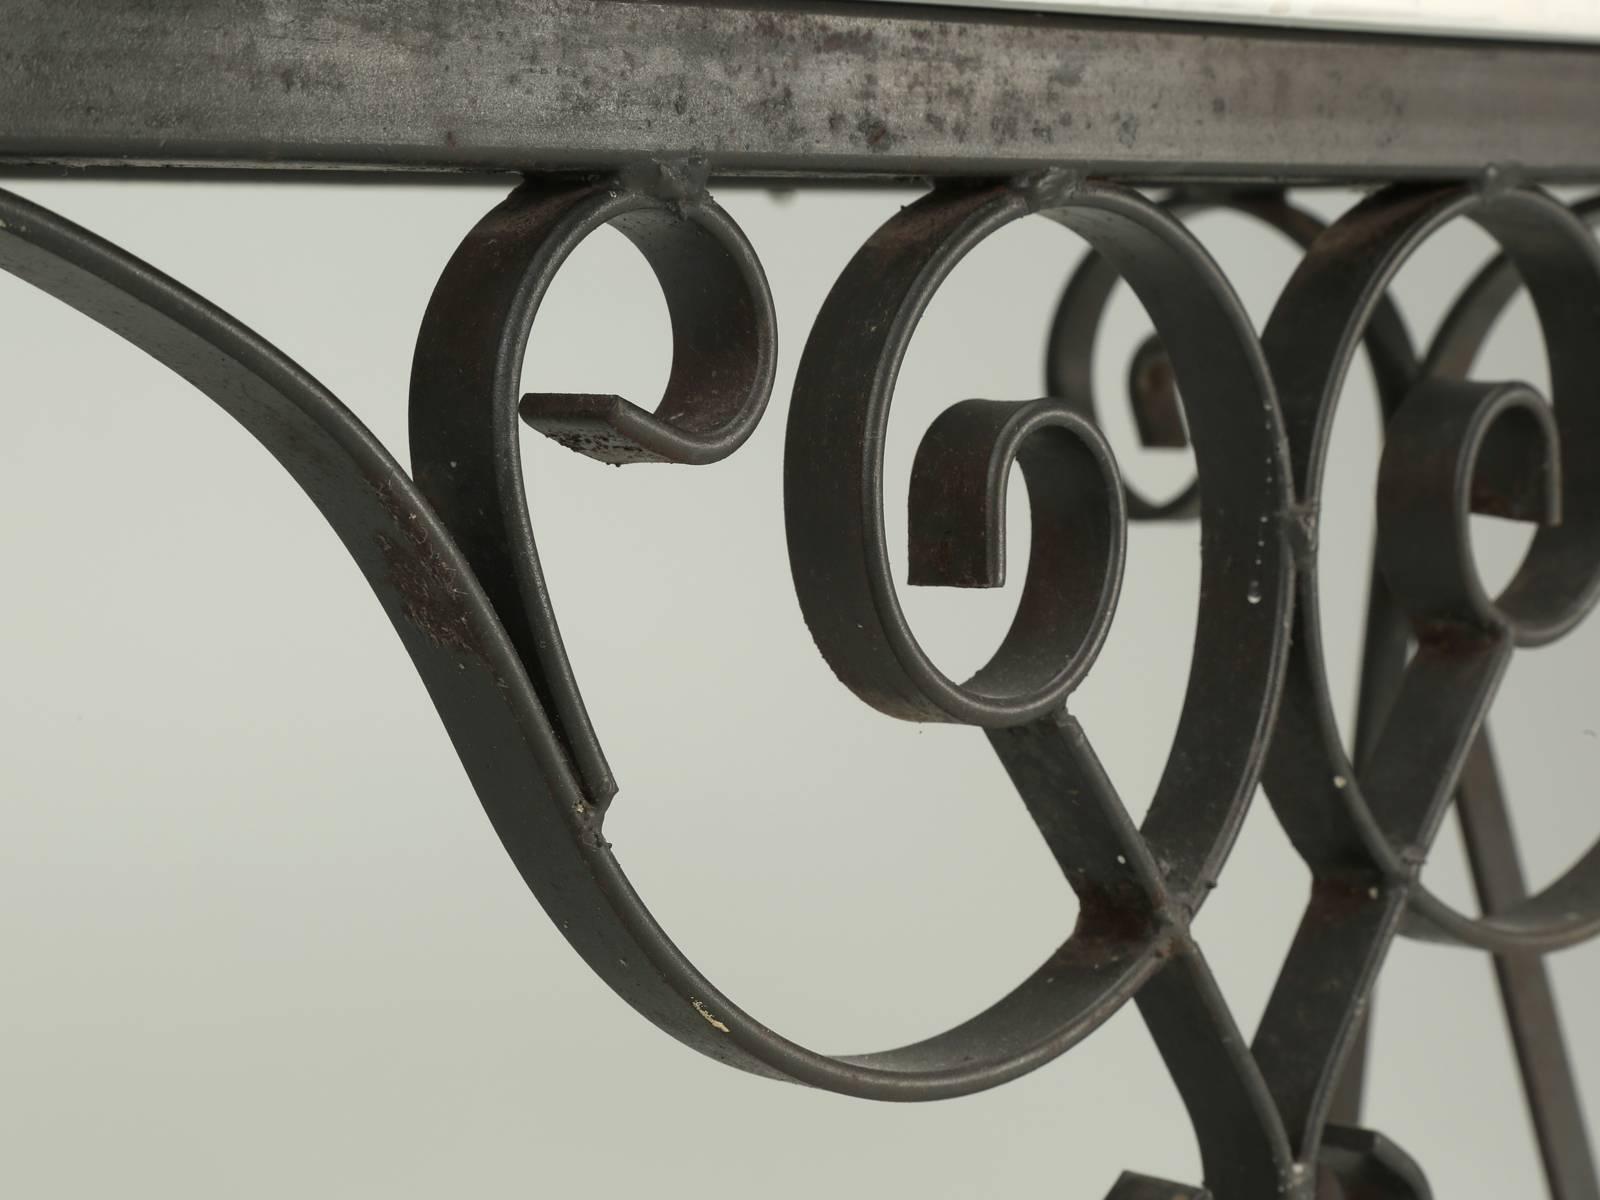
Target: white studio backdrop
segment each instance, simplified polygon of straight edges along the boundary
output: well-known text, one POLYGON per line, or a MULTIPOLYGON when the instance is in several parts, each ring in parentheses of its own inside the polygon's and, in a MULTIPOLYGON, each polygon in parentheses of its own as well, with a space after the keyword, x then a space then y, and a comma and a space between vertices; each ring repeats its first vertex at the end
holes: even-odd
MULTIPOLYGON (((923 1106, 878 1105, 737 1075, 649 1027, 589 973, 545 918, 501 850, 394 634, 335 538, 277 465, 202 396, 85 319, 6 276, 0 288, 7 435, 0 443, 0 746, 0 1195, 22 1197, 816 1197, 1101 1197, 1123 1168, 1197 1181, 1198 1159, 1184 1111, 1132 1006, 1060 1061, 995 1092, 923 1106)), ((853 1051, 904 1043, 970 1015, 1031 969, 1071 925, 1074 901, 979 732, 899 723, 864 707, 833 678, 803 627, 789 580, 781 512, 781 453, 790 382, 813 315, 846 259, 912 192, 857 190, 780 196, 726 188, 720 197, 763 257, 781 318, 780 376, 769 415, 748 446, 715 468, 605 467, 525 435, 531 504, 558 611, 592 712, 622 784, 607 836, 669 932, 735 999, 776 1028, 822 1049, 853 1051)), ((406 392, 413 339, 433 282, 456 242, 503 193, 503 186, 29 180, 11 186, 127 247, 237 315, 327 383, 406 462, 406 392)), ((1534 1194, 1540 1177, 1486 957, 1401 942, 1380 988, 1369 1119, 1426 1164, 1438 1195, 1465 1200, 1534 1194)), ((959 267, 924 321, 902 377, 889 452, 891 534, 903 539, 905 483, 921 429, 955 399, 1038 395, 1044 331, 1082 243, 1041 220, 1008 228, 959 267)), ((1131 808, 1143 812, 1177 717, 1193 630, 1198 551, 1194 526, 1134 528, 1126 584, 1108 646, 1074 704, 1131 808)), ((1551 649, 1519 655, 1493 717, 1529 875, 1547 880, 1600 832, 1593 785, 1600 758, 1600 618, 1551 649)), ((654 396, 666 376, 665 309, 647 269, 622 238, 603 232, 562 273, 536 326, 526 376, 531 387, 654 396)), ((1306 897, 1307 875, 1259 798, 1197 931, 1244 1029, 1254 1028, 1306 897)), ((1353 694, 1377 460, 1375 407, 1364 369, 1353 374, 1336 434, 1323 540, 1326 621, 1339 695, 1353 694)), ((950 672, 977 665, 1009 622, 1020 561, 998 594, 905 591, 918 634, 950 672)), ((1213 214, 1195 222, 1260 323, 1296 261, 1290 246, 1241 218, 1213 214)), ((1185 463, 1135 449, 1120 390, 1144 317, 1124 294, 1101 340, 1099 382, 1125 472, 1154 490, 1180 482, 1185 463)), ((1396 289, 1415 331, 1424 336, 1489 248, 1466 226, 1427 245, 1396 289)), ((1590 1113, 1600 1110, 1600 945, 1551 960, 1590 1113)), ((1545 382, 1538 331, 1525 304, 1512 312, 1484 356, 1484 374, 1545 382)), ((1463 904, 1471 894, 1452 820, 1427 870, 1432 883, 1463 904)), ((1519 534, 1486 522, 1481 543, 1492 577, 1514 560, 1519 534)), ((1026 498, 1013 489, 1012 554, 1026 554, 1026 498)), ((1304 202, 1331 215, 1353 197, 1322 192, 1304 202)))

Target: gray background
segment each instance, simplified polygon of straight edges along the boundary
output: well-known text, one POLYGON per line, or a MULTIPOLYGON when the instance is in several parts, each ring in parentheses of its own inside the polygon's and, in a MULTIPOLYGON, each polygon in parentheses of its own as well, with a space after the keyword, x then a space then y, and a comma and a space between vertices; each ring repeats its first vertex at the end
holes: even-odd
MULTIPOLYGON (((541 913, 504 856, 398 643, 337 541, 275 464, 208 402, 112 336, 6 276, 0 280, 7 428, 0 445, 0 726, 0 1194, 48 1197, 575 1195, 1099 1197, 1124 1167, 1195 1181, 1199 1164, 1185 1114, 1132 1007, 1059 1062, 995 1092, 924 1106, 875 1105, 740 1076, 656 1033, 590 976, 541 913)), ((811 644, 792 595, 782 533, 780 465, 789 383, 812 316, 847 257, 910 193, 862 191, 782 197, 731 189, 721 197, 765 260, 784 336, 773 408, 749 445, 718 467, 609 470, 526 434, 531 503, 558 610, 596 722, 623 785, 607 830, 640 890, 685 950, 755 1015, 810 1045, 848 1052, 906 1042, 967 1016, 1033 967, 1071 924, 1074 902, 979 734, 882 718, 838 685, 811 644)), ((25 181, 14 188, 112 238, 229 309, 322 378, 406 460, 406 388, 413 337, 432 284, 456 241, 504 191, 498 186, 25 181)), ((1529 1195, 1538 1171, 1483 956, 1402 942, 1381 987, 1370 1119, 1425 1163, 1442 1198, 1529 1195)), ((912 450, 931 417, 957 398, 1037 395, 1043 331, 1082 243, 1042 220, 1012 227, 975 252, 936 300, 903 372, 889 450, 888 518, 899 541, 912 450)), ((1073 703, 1132 809, 1145 808, 1177 716, 1194 622, 1197 532, 1182 526, 1134 530, 1124 594, 1106 651, 1073 703)), ((1600 832, 1592 779, 1600 754, 1600 620, 1550 648, 1518 656, 1493 717, 1531 876, 1546 880, 1600 832)), ((665 378, 669 349, 660 294, 630 247, 607 231, 582 247, 557 282, 534 333, 526 379, 550 390, 616 391, 647 401, 665 378)), ((1253 1029, 1305 899, 1306 874, 1260 801, 1197 929, 1243 1027, 1253 1029)), ((1339 695, 1351 695, 1378 451, 1365 369, 1353 374, 1336 434, 1324 539, 1326 622, 1339 695)), ((1027 538, 1021 488, 1012 504, 1013 585, 1005 593, 904 592, 921 639, 951 673, 977 665, 1008 623, 1027 538)), ((1211 215, 1196 224, 1261 322, 1296 259, 1286 244, 1237 218, 1211 215)), ((1121 295, 1102 341, 1099 376, 1126 474, 1157 489, 1180 481, 1184 459, 1134 450, 1119 396, 1126 355, 1145 331, 1137 304, 1121 295)), ((1409 266, 1397 289, 1416 330, 1427 332, 1488 245, 1475 229, 1448 229, 1409 266)), ((1600 1105, 1600 946, 1552 960, 1590 1111, 1600 1105)), ((1483 373, 1545 380, 1536 326, 1519 308, 1495 336, 1483 373)), ((1452 821, 1427 871, 1457 901, 1471 897, 1452 821)), ((1504 578, 1524 535, 1483 523, 1484 574, 1504 578)), ((1307 202, 1331 214, 1353 198, 1329 192, 1307 202)))

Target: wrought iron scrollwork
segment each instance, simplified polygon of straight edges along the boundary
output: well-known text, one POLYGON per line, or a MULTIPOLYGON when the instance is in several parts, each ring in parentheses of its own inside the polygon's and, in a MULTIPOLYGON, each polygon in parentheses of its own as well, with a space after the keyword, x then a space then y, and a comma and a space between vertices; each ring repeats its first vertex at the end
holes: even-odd
POLYGON ((617 465, 640 462, 710 463, 731 454, 756 429, 770 395, 776 356, 775 316, 765 277, 743 233, 684 170, 666 170, 642 187, 618 181, 530 181, 485 217, 460 245, 441 277, 427 308, 415 353, 411 389, 411 440, 417 483, 451 531, 489 591, 583 784, 586 807, 602 811, 616 789, 565 653, 543 576, 524 493, 518 437, 519 418, 572 450, 617 465), (673 333, 673 364, 664 395, 653 413, 615 395, 521 395, 519 384, 528 337, 543 296, 571 251, 594 230, 608 225, 624 234, 648 261, 666 297, 673 333))
POLYGON ((795 592, 820 652, 851 692, 889 716, 981 728, 1079 900, 1078 921, 1041 967, 980 1015, 923 1042, 878 1053, 826 1056, 789 1041, 742 1010, 685 959, 633 890, 604 834, 614 781, 564 650, 523 489, 519 423, 602 462, 709 464, 737 450, 762 418, 774 380, 775 308, 754 249, 691 168, 671 166, 608 179, 531 179, 471 230, 443 273, 418 337, 410 396, 415 482, 348 411, 295 364, 211 305, 123 252, 30 203, 0 192, 0 267, 66 301, 158 358, 236 417, 309 493, 364 573, 418 669, 492 823, 529 888, 592 969, 649 1020, 702 1053, 747 1071, 877 1100, 932 1100, 995 1086, 1052 1060, 1135 1000, 1189 1110, 1204 1161, 1205 1189, 1125 1174, 1116 1197, 1425 1197, 1419 1166, 1357 1118, 1362 1024, 1388 946, 1402 932, 1495 952, 1555 1196, 1596 1196, 1595 1174, 1556 1034, 1532 1026, 1552 1010, 1537 955, 1600 934, 1600 843, 1546 890, 1525 898, 1483 721, 1514 649, 1560 638, 1600 597, 1600 279, 1600 251, 1578 211, 1530 188, 1396 187, 1372 196, 1327 229, 1274 192, 1179 194, 1160 205, 1129 189, 1063 175, 940 187, 888 219, 847 264, 817 318, 798 370, 784 456, 784 513, 795 592), (908 496, 911 586, 995 587, 1005 577, 1004 489, 1017 464, 1032 505, 1032 549, 1016 615, 992 660, 965 682, 947 677, 920 646, 898 599, 884 519, 884 440, 901 362, 925 308, 958 261, 998 229, 1027 216, 1059 222, 1092 246, 1056 313, 1043 397, 962 399, 935 419, 918 448, 908 496), (1070 706, 1117 608, 1128 519, 1200 518, 1201 580, 1194 653, 1180 721, 1148 816, 1135 827, 1070 706), (672 322, 674 364, 654 410, 613 395, 519 395, 527 336, 551 281, 576 245, 608 224, 639 248, 661 284, 672 322), (1366 344, 1388 425, 1377 499, 1378 543, 1358 745, 1346 750, 1332 716, 1317 604, 1317 522, 1329 427, 1349 363, 1366 344), (1254 1043, 1246 1043, 1190 929, 1216 882, 1258 783, 1313 874, 1311 899, 1254 1043), (1091 370, 1096 330, 1116 280, 1129 284, 1156 326, 1129 376, 1137 426, 1148 445, 1192 445, 1198 477, 1171 502, 1128 491, 1098 422, 1091 370), (1417 356, 1386 292, 1418 244, 1457 216, 1477 220, 1506 252, 1468 287, 1426 355, 1417 356), (1306 252, 1259 338, 1222 272, 1180 218, 1217 204, 1254 216, 1306 252), (1468 370, 1496 317, 1519 285, 1531 293, 1551 357, 1551 400, 1523 384, 1475 382, 1468 370), (1487 907, 1481 918, 1455 911, 1420 884, 1420 861, 1456 795, 1487 907), (1523 568, 1496 598, 1479 583, 1465 529, 1473 511, 1537 524, 1523 568))
MULTIPOLYGON (((1544 331, 1550 362, 1553 409, 1525 387, 1459 382, 1475 351, 1463 316, 1447 323, 1424 371, 1390 420, 1379 489, 1379 560, 1389 592, 1410 622, 1416 652, 1396 678, 1387 714, 1363 763, 1353 764, 1336 731, 1322 658, 1315 555, 1300 564, 1296 638, 1265 781, 1269 799, 1314 876, 1313 897, 1253 1046, 1302 1156, 1315 1157, 1342 1064, 1388 945, 1404 919, 1434 936, 1496 950, 1543 951, 1594 935, 1597 909, 1594 849, 1540 897, 1477 921, 1451 909, 1419 883, 1419 868, 1463 771, 1510 653, 1517 646, 1550 641, 1571 629, 1593 607, 1597 585, 1592 475, 1594 315, 1600 312, 1600 253, 1582 220, 1541 192, 1493 188, 1396 189, 1374 196, 1350 212, 1312 245, 1262 336, 1283 400, 1302 505, 1315 513, 1332 415, 1357 341, 1396 272, 1418 245, 1452 218, 1470 217, 1496 239, 1530 293, 1544 331), (1465 523, 1473 510, 1540 521, 1522 569, 1497 601, 1486 597, 1471 561, 1465 523)), ((1587 1159, 1581 1136, 1566 1153, 1587 1159)))
POLYGON ((848 265, 819 315, 799 369, 786 446, 785 513, 794 578, 804 615, 828 663, 857 696, 893 716, 981 725, 1080 899, 1079 925, 1050 962, 999 1006, 976 1018, 944 1052, 969 1059, 1007 1047, 984 1084, 1058 1054, 1136 994, 1199 1126, 1228 1113, 1228 1142, 1203 1136, 1208 1173, 1244 1194, 1280 1180, 1289 1168, 1287 1145, 1188 927, 1221 867, 1254 787, 1287 643, 1291 559, 1276 524, 1290 503, 1285 448, 1269 375, 1250 324, 1222 273, 1179 222, 1132 191, 1048 177, 1022 185, 937 191, 886 222, 848 265), (1130 282, 1152 315, 1179 377, 1202 479, 1202 595, 1190 687, 1168 766, 1142 831, 1134 828, 1064 700, 1085 672, 1114 604, 1123 507, 1106 448, 1071 407, 1055 402, 966 401, 939 418, 924 440, 912 479, 911 562, 921 581, 971 586, 994 583, 995 473, 1010 456, 990 450, 997 440, 1026 454, 1022 435, 1059 431, 1054 457, 1022 462, 1035 508, 1034 549, 1017 616, 995 659, 963 686, 946 679, 919 648, 894 595, 882 509, 882 445, 899 365, 922 311, 955 263, 995 229, 1035 212, 1081 233, 1130 282), (1050 605, 1075 585, 1082 593, 1076 623, 1061 623, 1050 605), (1077 529, 1064 534, 1050 514, 1077 493, 1077 529), (957 426, 969 436, 965 462, 950 446, 957 426))

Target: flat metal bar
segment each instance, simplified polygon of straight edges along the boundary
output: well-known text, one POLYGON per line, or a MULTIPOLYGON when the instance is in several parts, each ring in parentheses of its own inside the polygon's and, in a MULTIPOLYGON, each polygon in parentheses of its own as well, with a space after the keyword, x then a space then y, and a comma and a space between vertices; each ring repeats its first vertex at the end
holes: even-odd
POLYGON ((248 6, 221 0, 0 0, 0 162, 484 171, 610 167, 653 156, 703 156, 715 174, 929 176, 996 174, 1067 165, 1141 182, 1193 178, 1329 182, 1473 176, 1492 163, 1547 180, 1600 179, 1600 49, 1573 45, 1496 43, 854 3, 638 3, 627 0, 286 0, 248 6))
MULTIPOLYGON (((1366 769, 1402 682, 1410 648, 1410 622, 1391 597, 1375 555, 1369 570, 1369 589, 1358 690, 1354 752, 1358 770, 1366 769)), ((1364 1011, 1329 1110, 1329 1120, 1336 1125, 1359 1127, 1372 1047, 1376 993, 1374 989, 1364 1011)), ((1394 372, 1380 375, 1380 393, 1383 416, 1386 422, 1404 398, 1409 362, 1394 364, 1394 372)), ((1339 1195, 1332 1180, 1326 1182, 1319 1194, 1339 1195)), ((1407 360, 1413 352, 1406 346, 1407 360)))
MULTIPOLYGON (((1533 954, 1501 954, 1494 957, 1497 979, 1552 1200, 1600 1200, 1600 1181, 1547 970, 1541 957, 1533 954)), ((1527 895, 1501 784, 1487 733, 1477 737, 1463 770, 1456 803, 1480 904, 1486 914, 1505 910, 1527 895)))

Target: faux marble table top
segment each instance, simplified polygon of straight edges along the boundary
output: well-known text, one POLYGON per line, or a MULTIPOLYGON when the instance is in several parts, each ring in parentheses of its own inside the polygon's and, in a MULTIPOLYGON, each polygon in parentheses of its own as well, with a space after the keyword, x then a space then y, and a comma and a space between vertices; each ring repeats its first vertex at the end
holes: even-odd
POLYGON ((908 2, 1068 12, 1075 14, 1278 25, 1496 39, 1526 39, 1600 42, 1600 0, 904 0, 908 2))

